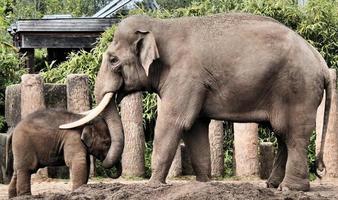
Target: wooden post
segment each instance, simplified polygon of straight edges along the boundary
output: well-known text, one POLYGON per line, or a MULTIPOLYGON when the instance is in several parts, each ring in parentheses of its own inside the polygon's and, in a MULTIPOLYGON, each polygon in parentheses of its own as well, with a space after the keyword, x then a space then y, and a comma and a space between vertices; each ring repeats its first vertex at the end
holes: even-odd
POLYGON ((21 120, 21 85, 19 84, 14 84, 16 85, 11 85, 6 87, 5 98, 5 118, 8 125, 8 126, 13 127, 15 127, 17 123, 21 120))
POLYGON ((224 144, 224 134, 223 121, 221 121, 211 120, 210 124, 209 125, 209 138, 210 144, 211 164, 211 176, 214 177, 222 177, 224 174, 224 152, 223 148, 224 144))
MULTIPOLYGON (((323 178, 327 179, 334 178, 338 178, 338 138, 336 130, 337 130, 337 122, 336 124, 337 116, 337 101, 336 78, 336 72, 334 69, 330 69, 331 82, 333 86, 332 91, 331 107, 329 112, 329 116, 328 131, 326 134, 326 139, 324 145, 323 160, 326 167, 326 173, 323 178)), ((318 153, 320 145, 322 133, 324 113, 325 103, 325 94, 323 99, 317 111, 316 128, 316 152, 318 153)))
POLYGON ((261 179, 266 179, 269 177, 272 170, 274 158, 275 156, 275 149, 272 142, 261 142, 259 146, 259 175, 261 179))
MULTIPOLYGON (((43 81, 42 77, 38 74, 26 74, 21 77, 21 118, 23 118, 29 114, 33 112, 41 109, 45 109, 44 93, 43 86, 43 81)), ((47 168, 43 168, 43 169, 38 170, 37 175, 41 177, 48 177, 48 173, 47 168)))
MULTIPOLYGON (((88 76, 84 74, 71 74, 67 76, 67 90, 67 107, 68 111, 76 113, 80 113, 86 111, 90 109, 90 97, 88 81, 88 76)), ((90 156, 90 177, 96 176, 95 175, 95 160, 93 156, 90 156)))
MULTIPOLYGON (((175 155, 173 161, 169 170, 168 177, 170 178, 180 176, 182 175, 182 154, 181 145, 178 145, 178 147, 175 155)), ((157 98, 157 110, 159 113, 160 109, 161 103, 161 100, 158 95, 157 98)))
POLYGON ((235 172, 236 176, 258 176, 258 124, 252 123, 234 123, 234 144, 235 166, 235 172))
POLYGON ((143 120, 142 116, 143 112, 142 103, 142 93, 138 92, 129 95, 123 98, 121 102, 121 118, 124 132, 125 144, 122 156, 122 170, 123 176, 130 176, 143 177, 145 173, 145 159, 144 155, 145 151, 145 138, 143 128, 143 120))
POLYGON ((168 177, 170 178, 177 177, 182 175, 182 161, 181 148, 181 144, 179 144, 179 145, 176 152, 174 159, 169 170, 168 177))
POLYGON ((22 82, 21 83, 21 118, 23 118, 29 114, 40 109, 44 109, 45 107, 44 94, 42 77, 38 74, 26 74, 21 77, 22 82))
POLYGON ((21 50, 20 48, 20 53, 23 54, 25 54, 26 58, 25 60, 25 64, 28 69, 30 74, 34 73, 35 69, 34 70, 34 65, 35 61, 34 56, 35 52, 33 48, 22 48, 21 50))

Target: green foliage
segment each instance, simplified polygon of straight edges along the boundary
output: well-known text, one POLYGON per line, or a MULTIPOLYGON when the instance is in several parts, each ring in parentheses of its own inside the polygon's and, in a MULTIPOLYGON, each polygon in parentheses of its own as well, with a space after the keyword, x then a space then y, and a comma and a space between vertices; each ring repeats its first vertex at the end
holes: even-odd
POLYGON ((233 161, 233 155, 234 151, 233 144, 234 137, 233 124, 229 122, 225 122, 223 127, 224 127, 225 132, 224 149, 224 176, 226 177, 230 177, 234 175, 234 169, 233 171, 234 166, 233 161))
POLYGON ((151 174, 151 157, 153 148, 153 144, 152 141, 150 141, 146 143, 145 154, 145 178, 150 178, 151 174))
POLYGON ((160 6, 162 8, 169 10, 180 8, 187 7, 190 5, 191 5, 191 0, 156 0, 156 1, 160 6))
POLYGON ((92 1, 84 0, 37 0, 32 1, 24 0, 16 0, 15 3, 12 3, 13 7, 13 13, 15 13, 14 18, 17 19, 27 19, 34 18, 36 19, 41 18, 45 15, 60 14, 70 14, 75 17, 90 16, 94 14, 101 8, 107 4, 111 0, 90 0, 92 1))
MULTIPOLYGON (((9 24, 9 19, 8 14, 11 1, 0 1, 0 113, 4 113, 5 90, 8 85, 16 83, 20 81, 21 76, 26 70, 22 68, 23 58, 18 55, 16 48, 11 45, 10 41, 10 37, 7 32, 6 28, 9 24)), ((0 130, 3 130, 5 126, 5 121, 3 116, 0 116, 0 130)))

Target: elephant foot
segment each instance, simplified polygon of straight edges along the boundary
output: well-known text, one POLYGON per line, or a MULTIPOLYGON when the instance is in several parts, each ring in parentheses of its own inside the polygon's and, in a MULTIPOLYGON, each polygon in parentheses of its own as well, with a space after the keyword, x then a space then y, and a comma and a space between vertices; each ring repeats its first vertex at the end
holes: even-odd
POLYGON ((161 179, 155 178, 152 176, 149 181, 148 184, 151 185, 155 186, 164 185, 166 184, 165 179, 161 179))
POLYGON ((284 181, 279 185, 278 190, 281 191, 288 191, 292 190, 297 191, 309 191, 310 187, 310 184, 308 180, 303 180, 305 181, 295 182, 291 183, 291 182, 284 181))
POLYGON ((269 178, 266 182, 266 187, 269 188, 277 188, 280 184, 282 182, 282 178, 276 177, 274 178, 269 178))
POLYGON ((206 182, 210 181, 210 177, 207 175, 197 175, 196 177, 196 181, 202 182, 206 182))

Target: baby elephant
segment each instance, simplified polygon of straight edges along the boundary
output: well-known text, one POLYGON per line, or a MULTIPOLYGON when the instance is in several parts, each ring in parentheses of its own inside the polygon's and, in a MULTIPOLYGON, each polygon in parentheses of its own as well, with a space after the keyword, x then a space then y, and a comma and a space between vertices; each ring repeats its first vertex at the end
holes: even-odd
MULTIPOLYGON (((65 130, 58 129, 60 125, 77 120, 84 116, 65 111, 47 110, 43 110, 32 113, 22 120, 15 128, 11 139, 14 161, 14 173, 9 186, 9 198, 19 195, 31 194, 31 186, 30 184, 31 174, 36 172, 40 168, 47 166, 60 166, 65 165, 69 167, 72 180, 72 188, 73 190, 82 185, 87 183, 89 175, 89 154, 93 155, 100 160, 103 161, 106 156, 110 146, 111 142, 109 131, 105 121, 100 117, 95 118, 91 123, 75 129, 65 130)), ((119 163, 118 170, 119 176, 121 173, 121 168, 119 163)))

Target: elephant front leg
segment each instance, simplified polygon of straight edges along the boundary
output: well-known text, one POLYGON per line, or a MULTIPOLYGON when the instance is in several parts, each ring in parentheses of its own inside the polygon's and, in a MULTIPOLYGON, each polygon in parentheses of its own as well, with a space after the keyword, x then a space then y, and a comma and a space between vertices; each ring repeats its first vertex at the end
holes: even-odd
POLYGON ((25 195, 31 195, 31 172, 29 170, 23 169, 18 169, 17 171, 16 182, 16 191, 18 196, 25 195))
POLYGON ((9 183, 8 194, 9 198, 12 198, 17 196, 17 189, 16 191, 17 183, 17 175, 16 171, 14 171, 10 184, 9 183))
POLYGON ((89 158, 88 156, 81 154, 79 155, 75 155, 70 164, 70 170, 72 182, 72 191, 87 183, 88 182, 89 174, 89 164, 90 166, 89 158))
POLYGON ((278 145, 277 154, 274 160, 273 167, 271 174, 266 183, 268 188, 276 188, 279 186, 283 179, 285 175, 285 169, 287 158, 287 150, 286 145, 284 141, 280 136, 276 136, 277 138, 278 145))
POLYGON ((191 158, 192 166, 196 175, 196 180, 203 182, 209 181, 211 176, 211 166, 210 151, 210 147, 208 135, 208 127, 211 120, 197 120, 193 125, 191 130, 184 133, 183 137, 184 141, 188 148, 191 158))
POLYGON ((164 120, 158 119, 157 124, 155 130, 155 134, 153 146, 154 146, 152 156, 152 174, 150 179, 150 183, 154 184, 158 184, 165 183, 165 181, 174 157, 180 140, 181 138, 182 130, 174 124, 164 120))
POLYGON ((82 143, 80 139, 78 138, 71 138, 65 142, 64 151, 64 157, 66 165, 69 167, 70 171, 70 175, 72 182, 72 190, 76 189, 82 185, 87 183, 88 182, 89 174, 89 156, 84 148, 82 143))
POLYGON ((191 81, 185 79, 183 80, 176 80, 177 82, 181 82, 180 87, 171 87, 164 92, 165 93, 162 97, 160 106, 158 110, 158 115, 155 129, 154 146, 152 157, 152 175, 150 181, 152 183, 164 183, 178 147, 180 139, 182 138, 182 133, 186 131, 190 131, 201 110, 205 93, 205 87, 197 84, 193 87, 190 85, 191 81))

